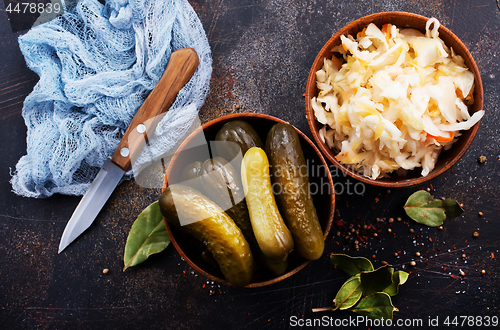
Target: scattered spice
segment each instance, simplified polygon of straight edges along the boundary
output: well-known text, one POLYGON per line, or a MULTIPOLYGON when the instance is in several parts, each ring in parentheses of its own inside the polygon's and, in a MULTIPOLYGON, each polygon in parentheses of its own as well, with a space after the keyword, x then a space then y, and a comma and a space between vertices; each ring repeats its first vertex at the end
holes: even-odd
POLYGON ((390 229, 389 227, 387 230, 388 233, 391 233, 392 231, 391 227, 390 229))
POLYGON ((409 232, 413 234, 414 233, 414 229, 410 228, 409 231, 409 232))
POLYGON ((443 230, 443 226, 438 226, 439 231, 440 230, 443 230))
POLYGON ((466 254, 462 254, 462 258, 466 258, 466 254))
POLYGON ((411 261, 410 264, 412 266, 416 266, 416 262, 415 261, 411 261))
POLYGON ((430 188, 426 188, 426 191, 429 192, 432 190, 430 188))
POLYGON ((103 269, 102 273, 105 274, 107 274, 109 271, 110 270, 106 268, 104 269, 103 269))
POLYGON ((421 255, 421 253, 419 252, 417 252, 415 253, 416 257, 420 257, 421 255))
POLYGON ((478 158, 478 162, 481 163, 485 163, 486 159, 486 157, 485 156, 481 156, 478 158))
POLYGON ((484 270, 485 269, 481 270, 481 274, 483 275, 487 272, 484 270))
POLYGON ((465 274, 463 271, 460 271, 460 274, 462 277, 466 275, 465 274))
POLYGON ((480 216, 483 216, 483 212, 478 212, 479 217, 480 216))
POLYGON ((473 237, 479 237, 479 233, 480 232, 476 231, 473 233, 473 237))
POLYGON ((394 254, 395 258, 396 257, 399 255, 396 251, 394 254))
POLYGON ((389 220, 389 223, 393 223, 394 222, 394 218, 389 218, 388 222, 389 220))
POLYGON ((397 217, 397 221, 402 221, 402 218, 401 217, 397 217))

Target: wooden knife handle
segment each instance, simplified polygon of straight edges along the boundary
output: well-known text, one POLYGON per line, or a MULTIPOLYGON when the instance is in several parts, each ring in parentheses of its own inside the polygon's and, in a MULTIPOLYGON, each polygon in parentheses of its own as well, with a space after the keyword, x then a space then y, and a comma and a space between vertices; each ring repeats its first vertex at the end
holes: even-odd
POLYGON ((128 171, 131 167, 131 159, 135 159, 146 144, 145 137, 152 133, 161 118, 159 115, 167 111, 173 103, 178 93, 191 78, 198 66, 199 60, 198 56, 194 49, 190 48, 184 48, 172 52, 166 68, 161 78, 136 113, 113 154, 111 160, 125 171, 128 171))

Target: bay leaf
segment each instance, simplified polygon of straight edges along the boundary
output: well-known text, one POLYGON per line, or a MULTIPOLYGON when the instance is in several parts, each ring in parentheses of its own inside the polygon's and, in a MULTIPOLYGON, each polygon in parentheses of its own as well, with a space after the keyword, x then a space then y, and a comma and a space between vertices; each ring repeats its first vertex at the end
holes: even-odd
POLYGON ((364 271, 373 271, 374 269, 372 263, 367 258, 361 257, 353 257, 343 254, 332 254, 330 257, 332 263, 343 271, 349 276, 353 276, 360 273, 364 271))
POLYGON ((335 301, 335 306, 334 310, 338 309, 343 310, 350 308, 358 302, 362 295, 360 274, 357 274, 348 279, 342 286, 338 292, 335 298, 334 303, 335 301))
POLYGON ((448 215, 449 217, 454 218, 459 217, 464 211, 462 207, 460 205, 456 200, 449 199, 445 199, 444 201, 443 199, 443 207, 448 215))
POLYGON ((420 190, 410 196, 404 206, 405 211, 409 217, 419 223, 429 226, 434 227, 442 225, 446 217, 446 211, 450 217, 458 217, 463 213, 463 209, 460 206, 457 201, 449 199, 444 200, 436 199, 426 191, 420 190))
POLYGON ((361 285, 361 289, 364 296, 368 296, 374 293, 384 291, 385 289, 393 284, 393 277, 394 269, 388 265, 384 265, 376 270, 368 272, 362 272, 360 275, 361 285))
POLYGON ((388 293, 382 292, 376 292, 371 295, 367 296, 360 300, 358 304, 350 310, 360 315, 368 317, 374 319, 393 319, 393 312, 398 310, 392 304, 391 298, 388 293))
POLYGON ((143 262, 151 255, 163 251, 171 242, 164 223, 162 214, 161 214, 158 201, 156 201, 143 210, 133 224, 130 231, 126 242, 124 254, 124 271, 129 267, 134 266, 143 262))
POLYGON ((399 290, 399 286, 405 283, 409 276, 410 275, 406 272, 402 271, 397 271, 393 273, 393 283, 382 291, 387 293, 391 296, 398 294, 399 290))

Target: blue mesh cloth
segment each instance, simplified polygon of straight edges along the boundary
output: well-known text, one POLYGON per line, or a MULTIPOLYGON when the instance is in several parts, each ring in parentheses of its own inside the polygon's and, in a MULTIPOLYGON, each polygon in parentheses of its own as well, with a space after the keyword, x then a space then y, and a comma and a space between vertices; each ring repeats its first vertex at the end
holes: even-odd
MULTIPOLYGON (((19 160, 12 175, 11 183, 15 194, 27 197, 48 197, 55 193, 74 195, 84 194, 93 178, 106 159, 112 154, 125 130, 137 110, 161 77, 172 51, 184 47, 194 47, 200 58, 200 65, 190 82, 182 89, 170 110, 169 116, 176 118, 178 125, 187 127, 191 124, 204 102, 208 92, 212 66, 211 52, 205 32, 199 19, 187 0, 108 0, 104 6, 96 0, 80 0, 76 6, 66 9, 65 14, 51 21, 35 27, 19 38, 19 45, 29 68, 38 74, 40 78, 33 90, 25 99, 22 112, 27 128, 27 154, 19 160), (182 112, 186 106, 190 109, 185 117, 182 112)), ((163 147, 163 152, 174 145, 177 134, 169 139, 173 143, 163 147)))

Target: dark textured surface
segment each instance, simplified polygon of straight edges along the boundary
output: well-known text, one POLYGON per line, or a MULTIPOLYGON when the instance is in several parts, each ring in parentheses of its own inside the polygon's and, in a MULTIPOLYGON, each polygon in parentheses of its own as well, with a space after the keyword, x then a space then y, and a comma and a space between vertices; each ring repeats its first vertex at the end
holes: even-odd
POLYGON ((347 312, 311 313, 312 308, 329 306, 346 277, 329 263, 328 253, 339 252, 369 257, 377 268, 385 261, 412 274, 393 301, 399 312, 395 313, 395 320, 421 319, 425 325, 438 315, 441 326, 447 316, 498 316, 500 312, 500 205, 499 201, 500 167, 499 94, 500 14, 495 0, 336 1, 234 0, 227 1, 193 0, 192 4, 204 25, 212 48, 214 68, 210 93, 200 115, 203 122, 224 114, 237 111, 267 113, 289 121, 311 137, 306 121, 303 95, 308 72, 317 52, 333 33, 348 22, 367 14, 381 11, 400 10, 435 17, 458 36, 468 46, 480 69, 484 85, 486 114, 474 143, 462 159, 449 171, 424 186, 390 190, 362 185, 332 168, 337 190, 337 219, 346 222, 343 226, 333 228, 323 256, 292 277, 272 286, 255 289, 240 289, 218 285, 195 273, 171 246, 145 263, 122 272, 124 244, 130 227, 141 210, 159 197, 159 190, 141 188, 134 182, 125 182, 118 187, 90 229, 59 256, 57 250, 61 234, 78 201, 79 197, 57 196, 42 200, 18 197, 11 192, 10 172, 26 151, 26 129, 21 115, 22 103, 37 81, 37 76, 27 69, 17 43, 17 37, 26 31, 13 33, 4 8, 0 8, 0 135, 0 279, 0 321, 6 329, 143 329, 283 329, 296 328, 290 318, 341 321, 356 316, 347 312), (464 204, 465 212, 460 218, 446 220, 442 230, 420 226, 406 218, 402 207, 407 197, 419 188, 430 188, 433 196, 457 199, 464 204), (344 238, 343 231, 357 225, 374 225, 379 237, 371 237, 356 250, 353 243, 344 238), (480 165, 476 159, 483 154, 488 160, 480 165), (390 217, 403 219, 389 223, 390 217), (479 231, 479 237, 473 237, 473 231, 479 231), (415 259, 416 267, 408 266, 415 259))

